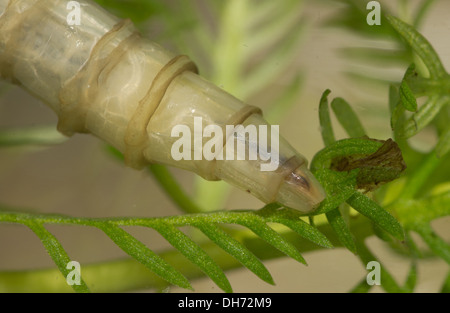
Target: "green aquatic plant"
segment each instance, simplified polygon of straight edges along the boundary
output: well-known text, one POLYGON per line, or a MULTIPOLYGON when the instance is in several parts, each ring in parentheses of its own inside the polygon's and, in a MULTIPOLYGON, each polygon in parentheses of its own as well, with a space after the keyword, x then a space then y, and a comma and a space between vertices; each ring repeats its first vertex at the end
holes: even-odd
MULTIPOLYGON (((310 168, 328 195, 316 211, 307 214, 273 203, 256 210, 235 210, 219 211, 229 187, 198 180, 194 197, 189 195, 165 166, 153 164, 146 168, 181 211, 180 215, 160 217, 126 217, 90 218, 32 213, 28 210, 0 205, 0 223, 18 224, 29 228, 39 239, 56 265, 56 269, 0 272, 0 291, 58 292, 74 290, 78 292, 109 292, 151 288, 162 290, 171 285, 192 289, 191 280, 206 275, 225 292, 233 292, 225 271, 244 266, 265 282, 273 285, 275 280, 263 263, 267 260, 285 256, 302 263, 307 263, 301 253, 343 246, 357 256, 364 267, 372 260, 381 263, 382 288, 388 292, 413 292, 418 274, 416 261, 426 253, 415 242, 412 233, 418 233, 433 254, 450 263, 450 245, 435 233, 430 223, 438 218, 450 215, 450 184, 449 180, 450 116, 448 89, 450 78, 433 48, 415 28, 394 17, 386 17, 386 26, 409 50, 408 54, 420 58, 426 71, 418 72, 415 65, 408 66, 401 82, 391 83, 388 104, 391 116, 385 125, 392 128, 392 139, 384 140, 370 138, 365 126, 348 102, 339 96, 329 103, 330 89, 324 92, 318 105, 319 122, 324 146, 311 160, 310 168), (126 260, 110 261, 83 266, 81 283, 70 286, 65 281, 72 269, 66 266, 71 259, 60 241, 47 229, 49 225, 88 227, 100 230, 131 258, 126 260), (412 260, 409 275, 404 283, 398 283, 364 242, 375 234, 393 249, 412 260), (156 230, 174 249, 156 253, 127 231, 136 226, 156 230), (439 139, 437 145, 428 153, 416 151, 407 140, 426 128, 434 129, 439 139), (330 108, 349 137, 337 140, 333 127, 330 108), (428 97, 424 104, 419 104, 420 97, 428 97), (58 271, 62 274, 53 279, 58 271)), ((184 37, 194 36, 203 42, 200 46, 216 58, 199 67, 209 69, 206 75, 214 81, 224 83, 227 90, 243 99, 265 87, 288 66, 299 50, 298 33, 284 45, 273 45, 262 39, 286 35, 292 28, 301 27, 294 9, 300 9, 298 1, 287 1, 283 7, 272 1, 260 5, 252 1, 233 0, 214 3, 208 9, 222 14, 217 26, 219 34, 215 42, 194 17, 195 8, 185 3, 183 12, 192 12, 175 21, 170 7, 162 5, 137 6, 148 2, 135 0, 136 8, 118 1, 97 1, 142 24, 153 14, 167 20, 169 27, 161 35, 161 40, 176 33, 179 48, 201 55, 206 51, 193 50, 184 37), (263 48, 268 48, 266 65, 243 72, 242 68, 263 48), (239 19, 244 25, 236 25, 234 16, 252 11, 252 20, 239 19), (248 51, 235 36, 248 36, 253 50, 248 51), (262 30, 254 26, 269 20, 262 30), (285 62, 273 69, 274 60, 285 62)), ((58 144, 64 140, 46 127, 26 129, 5 130, 0 133, 0 147, 58 144)), ((275 121, 285 114, 297 99, 301 84, 301 75, 296 75, 292 85, 284 90, 275 101, 281 105, 268 108, 269 120, 275 121)), ((351 291, 368 292, 372 287, 364 279, 351 291)), ((122 162, 123 154, 108 146, 105 153, 122 162)), ((440 291, 450 292, 450 273, 440 291)), ((424 1, 423 5, 427 6, 433 1, 424 1)), ((354 1, 347 1, 351 8, 354 1)))

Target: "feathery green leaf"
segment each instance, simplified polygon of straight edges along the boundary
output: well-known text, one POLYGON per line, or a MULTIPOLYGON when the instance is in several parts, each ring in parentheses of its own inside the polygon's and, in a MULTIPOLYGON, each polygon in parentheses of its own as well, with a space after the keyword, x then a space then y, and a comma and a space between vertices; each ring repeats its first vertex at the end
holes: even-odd
POLYGON ((307 263, 295 247, 281 236, 265 223, 263 219, 259 218, 260 219, 252 219, 237 221, 236 223, 249 228, 253 232, 264 240, 268 243, 276 248, 285 254, 301 263, 305 264, 307 263))
POLYGON ((366 196, 360 193, 356 193, 346 201, 347 203, 360 213, 371 219, 374 222, 383 229, 392 235, 396 238, 400 240, 404 240, 404 232, 402 227, 398 221, 390 214, 383 208, 378 204, 370 199, 366 196))
POLYGON ((404 288, 407 292, 411 292, 410 293, 414 291, 417 281, 417 266, 414 261, 413 264, 412 264, 405 283, 404 288))
POLYGON ((434 96, 430 96, 426 103, 421 106, 405 123, 400 131, 400 135, 406 138, 410 138, 416 134, 428 125, 436 116, 440 112, 442 108, 450 103, 450 96, 432 95, 434 96))
POLYGON ((357 191, 355 187, 356 185, 357 171, 343 172, 339 172, 328 169, 321 169, 314 172, 315 176, 321 184, 325 191, 327 195, 325 199, 314 213, 317 214, 324 213, 333 210, 343 203, 349 198, 357 191))
POLYGON ((96 223, 96 226, 100 229, 118 246, 125 252, 150 269, 156 274, 170 283, 187 289, 192 289, 192 288, 189 282, 184 276, 147 247, 141 242, 132 236, 127 232, 121 228, 111 223, 96 223))
POLYGON ((336 141, 335 138, 331 121, 328 104, 328 95, 332 92, 328 89, 324 91, 320 100, 319 109, 319 118, 321 130, 322 139, 323 139, 325 146, 328 146, 332 144, 332 143, 336 141))
MULTIPOLYGON (((50 256, 57 266, 62 275, 66 278, 70 274, 71 270, 67 269, 67 265, 71 260, 62 246, 55 236, 50 233, 42 224, 32 220, 29 220, 24 223, 37 235, 47 251, 50 256)), ((82 293, 90 292, 88 287, 82 278, 80 278, 80 284, 73 284, 71 287, 77 292, 84 292, 82 293)))
POLYGON ((411 90, 408 84, 405 80, 403 80, 400 87, 400 97, 402 105, 409 111, 414 112, 417 110, 417 103, 416 99, 411 90))
POLYGON ((434 49, 425 37, 424 37, 411 26, 397 18, 393 16, 387 16, 387 18, 390 23, 394 28, 407 42, 422 60, 428 69, 430 74, 431 78, 440 78, 446 76, 446 72, 444 67, 441 62, 439 57, 434 49))
POLYGON ((281 224, 286 226, 304 238, 309 240, 314 243, 323 247, 329 248, 333 247, 330 241, 319 231, 314 227, 300 219, 301 213, 295 210, 287 208, 278 209, 278 206, 267 205, 267 206, 260 210, 256 214, 264 217, 266 221, 281 224))
POLYGON ((331 106, 336 116, 340 123, 346 131, 348 135, 352 138, 356 138, 365 136, 366 132, 359 119, 356 114, 348 103, 344 99, 340 98, 336 98, 331 102, 331 106))
POLYGON ((417 232, 433 252, 440 257, 450 265, 450 245, 437 235, 428 223, 418 223, 413 226, 413 230, 417 232))
POLYGON ((338 208, 327 212, 326 215, 328 221, 336 233, 339 240, 347 249, 356 254, 357 253, 355 240, 349 228, 341 214, 338 208))
POLYGON ((436 147, 436 155, 440 158, 441 158, 447 154, 450 150, 450 124, 447 129, 441 134, 439 141, 436 147))
POLYGON ((268 283, 273 285, 274 283, 273 279, 269 272, 266 268, 257 257, 239 242, 230 236, 222 230, 217 226, 213 224, 199 223, 194 225, 212 241, 235 258, 264 281, 268 283))
POLYGON ((163 222, 154 227, 169 243, 178 250, 188 259, 197 266, 208 276, 223 290, 228 293, 232 292, 231 286, 223 271, 211 257, 197 244, 182 232, 170 224, 163 222))

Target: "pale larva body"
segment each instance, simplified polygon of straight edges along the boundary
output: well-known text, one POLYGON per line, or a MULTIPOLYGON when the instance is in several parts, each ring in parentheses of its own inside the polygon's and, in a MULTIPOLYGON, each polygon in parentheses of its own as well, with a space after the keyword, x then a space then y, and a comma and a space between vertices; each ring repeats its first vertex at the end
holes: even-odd
MULTIPOLYGON (((252 194, 266 203, 276 202, 306 212, 312 211, 324 198, 323 189, 308 170, 306 160, 283 139, 279 137, 279 150, 272 147, 271 154, 278 151, 279 165, 276 171, 261 171, 261 165, 267 163, 267 159, 247 160, 174 160, 170 150, 178 139, 171 134, 175 125, 186 125, 194 132, 194 117, 201 117, 203 125, 218 125, 224 129, 226 125, 266 125, 271 139, 271 129, 257 108, 249 106, 197 75, 195 65, 185 56, 177 56, 154 43, 141 37, 130 22, 120 20, 89 0, 79 1, 81 12, 81 25, 69 25, 67 21, 69 0, 0 0, 0 73, 3 78, 20 85, 52 108, 59 118, 58 129, 68 136, 76 132, 92 133, 124 153, 127 165, 139 168, 151 162, 164 164, 190 170, 209 180, 224 180, 252 194)), ((248 149, 259 149, 260 141, 247 143, 248 149)))

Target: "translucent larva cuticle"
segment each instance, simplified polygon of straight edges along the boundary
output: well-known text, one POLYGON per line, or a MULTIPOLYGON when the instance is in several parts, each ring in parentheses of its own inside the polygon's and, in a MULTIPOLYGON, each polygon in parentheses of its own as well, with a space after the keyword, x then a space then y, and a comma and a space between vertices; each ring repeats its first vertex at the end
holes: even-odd
MULTIPOLYGON (((171 136, 171 131, 175 125, 184 124, 194 131, 194 118, 201 116, 207 125, 215 124, 223 128, 228 124, 270 126, 264 119, 259 108, 249 106, 198 75, 194 64, 185 56, 177 56, 155 43, 140 36, 131 22, 120 20, 90 0, 78 0, 82 8, 83 19, 80 25, 68 27, 66 1, 58 0, 0 0, 0 73, 3 78, 17 84, 46 103, 59 116, 58 129, 68 136, 76 132, 91 133, 124 153, 127 165, 138 168, 148 163, 160 163, 192 171, 209 180, 221 179, 250 193, 266 203, 277 201, 282 204, 306 212, 311 212, 324 197, 323 189, 306 166, 307 162, 280 136, 279 147, 265 150, 269 156, 278 153, 281 166, 278 170, 264 172, 259 169, 261 165, 267 164, 267 160, 175 160, 171 155, 171 148, 176 139, 171 136)), ((246 142, 248 151, 261 151, 260 141, 246 142)), ((224 143, 233 136, 226 136, 224 143)))
POLYGON ((283 204, 287 206, 301 211, 307 213, 314 211, 325 197, 325 192, 316 179, 308 169, 306 159, 299 155, 295 155, 282 164, 280 172, 283 172, 282 180, 279 184, 275 201, 283 204))

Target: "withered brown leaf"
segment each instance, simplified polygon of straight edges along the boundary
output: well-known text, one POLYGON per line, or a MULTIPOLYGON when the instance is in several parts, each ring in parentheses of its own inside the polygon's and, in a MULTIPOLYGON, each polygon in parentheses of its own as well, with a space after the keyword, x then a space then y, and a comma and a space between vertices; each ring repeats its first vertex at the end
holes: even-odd
POLYGON ((343 157, 339 157, 332 160, 331 169, 338 171, 348 171, 356 169, 360 169, 357 177, 357 188, 367 191, 371 191, 376 188, 381 184, 389 182, 399 177, 402 172, 406 169, 406 165, 403 159, 401 151, 398 145, 391 139, 385 140, 368 139, 374 141, 383 142, 382 146, 375 152, 371 154, 356 154, 343 157))

